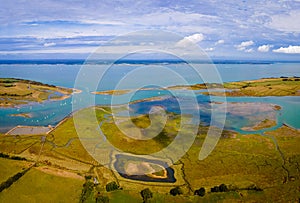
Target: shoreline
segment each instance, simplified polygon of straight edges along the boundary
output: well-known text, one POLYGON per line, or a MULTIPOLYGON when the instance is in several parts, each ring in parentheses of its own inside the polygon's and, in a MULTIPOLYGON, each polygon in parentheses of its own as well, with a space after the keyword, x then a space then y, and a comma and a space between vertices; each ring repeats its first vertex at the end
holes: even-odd
POLYGON ((42 103, 46 101, 59 101, 64 100, 70 97, 74 94, 82 93, 82 90, 77 89, 73 88, 69 88, 58 86, 46 84, 39 82, 30 80, 15 78, 0 78, 0 108, 18 108, 21 106, 33 103, 42 103))

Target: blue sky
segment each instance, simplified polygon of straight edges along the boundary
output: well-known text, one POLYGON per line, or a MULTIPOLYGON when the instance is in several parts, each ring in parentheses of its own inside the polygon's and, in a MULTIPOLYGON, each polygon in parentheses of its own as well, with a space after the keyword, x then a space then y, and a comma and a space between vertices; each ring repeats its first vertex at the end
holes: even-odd
POLYGON ((300 0, 289 1, 283 0, 224 1, 210 0, 203 1, 197 0, 182 1, 166 0, 122 0, 118 1, 110 0, 93 1, 89 0, 82 1, 60 0, 13 0, 0 0, 0 59, 27 58, 85 58, 99 46, 103 45, 115 37, 136 31, 145 30, 157 30, 172 32, 180 35, 183 39, 189 39, 196 43, 213 58, 232 59, 255 59, 300 60, 300 0))

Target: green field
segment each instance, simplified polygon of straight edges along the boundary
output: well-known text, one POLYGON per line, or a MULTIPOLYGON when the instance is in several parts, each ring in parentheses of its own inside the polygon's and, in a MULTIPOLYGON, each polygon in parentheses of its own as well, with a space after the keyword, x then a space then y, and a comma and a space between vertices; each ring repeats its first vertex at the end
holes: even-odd
POLYGON ((7 189, 0 193, 0 202, 62 202, 78 202, 81 193, 82 185, 84 181, 76 179, 70 178, 64 178, 64 177, 47 174, 36 169, 32 169, 27 173, 15 183, 7 189))
POLYGON ((17 173, 22 171, 27 168, 31 165, 31 163, 23 161, 20 161, 3 158, 0 158, 0 183, 4 182, 5 181, 10 177, 16 174, 17 173))
POLYGON ((20 136, 8 135, 0 135, 0 146, 1 152, 17 154, 19 154, 27 150, 35 144, 40 142, 41 138, 42 135, 24 135, 20 136))
MULTIPOLYGON (((63 121, 60 125, 47 135, 45 143, 41 142, 41 135, 27 136, 0 136, 0 151, 26 158, 29 162, 6 159, 0 159, 2 167, 1 172, 3 181, 18 172, 24 165, 33 164, 29 161, 37 161, 38 164, 7 189, 0 193, 0 202, 13 201, 23 202, 46 201, 73 201, 77 202, 84 197, 85 202, 94 202, 97 195, 108 197, 111 202, 142 202, 140 191, 148 187, 153 193, 153 197, 150 202, 210 202, 214 201, 225 202, 260 202, 264 201, 275 202, 296 202, 300 197, 299 187, 300 183, 299 169, 300 155, 298 148, 300 144, 300 131, 284 126, 276 130, 267 132, 266 136, 258 135, 243 135, 229 131, 224 131, 214 151, 203 161, 198 160, 198 155, 206 135, 207 127, 199 126, 199 132, 192 146, 186 154, 172 166, 177 180, 175 183, 157 183, 132 180, 121 177, 118 173, 107 168, 96 162, 86 150, 78 139, 72 116, 63 121), (106 185, 114 180, 123 189, 111 192, 106 191, 106 185), (230 190, 226 192, 210 192, 211 188, 224 183, 230 190), (184 194, 174 196, 170 195, 170 190, 178 185, 184 194), (194 191, 202 187, 207 191, 204 197, 194 196, 194 191), (46 173, 39 169, 43 167, 53 168, 54 173, 46 173), (75 174, 77 178, 69 177, 61 177, 60 173, 75 174), (86 180, 90 188, 83 186, 85 176, 90 178, 86 180), (99 184, 93 185, 94 177, 98 180, 99 184)), ((126 137, 109 118, 110 109, 102 107, 96 107, 88 109, 84 109, 76 113, 87 137, 92 137, 95 130, 95 124, 90 123, 93 109, 99 125, 102 121, 101 129, 112 144, 119 147, 123 150, 135 154, 145 154, 159 150, 172 142, 178 130, 178 124, 182 118, 174 114, 168 114, 168 120, 166 125, 163 129, 163 134, 149 140, 139 141, 126 137)), ((148 115, 131 118, 135 125, 145 130, 150 124, 148 115)), ((115 154, 99 154, 106 157, 109 163, 113 163, 115 154)), ((127 122, 120 117, 120 124, 131 129, 127 122)), ((102 151, 96 148, 97 154, 102 151)))

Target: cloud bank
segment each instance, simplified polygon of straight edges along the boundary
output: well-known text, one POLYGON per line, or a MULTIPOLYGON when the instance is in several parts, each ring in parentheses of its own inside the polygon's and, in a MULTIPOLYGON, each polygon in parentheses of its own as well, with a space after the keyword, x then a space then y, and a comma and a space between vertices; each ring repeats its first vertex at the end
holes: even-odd
POLYGON ((254 45, 254 43, 251 39, 250 41, 246 41, 242 42, 238 45, 236 45, 237 50, 241 51, 245 51, 248 52, 252 49, 245 49, 248 48, 250 46, 254 45))
POLYGON ((278 49, 273 50, 273 52, 278 53, 293 54, 300 54, 300 46, 293 46, 291 45, 287 47, 281 47, 278 49))
POLYGON ((260 46, 256 49, 260 52, 269 52, 270 48, 274 47, 272 46, 274 45, 262 45, 260 46))
POLYGON ((180 47, 184 47, 188 46, 192 43, 197 43, 201 42, 204 38, 204 35, 201 33, 198 33, 191 35, 183 38, 183 39, 178 42, 177 42, 176 46, 180 47))
MULTIPOLYGON (((44 53, 57 51, 71 53, 75 50, 92 50, 109 39, 136 31, 153 29, 177 33, 186 37, 178 42, 178 46, 188 46, 189 41, 196 43, 204 50, 208 50, 212 56, 235 57, 235 58, 244 57, 254 58, 258 56, 265 56, 275 59, 284 56, 280 53, 298 53, 297 47, 288 48, 299 44, 300 28, 300 1, 289 1, 285 0, 275 1, 238 1, 234 0, 220 1, 211 0, 203 1, 196 0, 184 1, 173 1, 157 0, 153 1, 135 0, 125 0, 121 1, 109 0, 95 1, 91 0, 79 1, 72 1, 72 7, 69 0, 42 0, 20 1, 2 0, 0 10, 0 53, 4 54, 39 52, 44 53), (277 48, 270 52, 272 46, 277 48)), ((291 54, 288 56, 296 58, 297 56, 291 54)))

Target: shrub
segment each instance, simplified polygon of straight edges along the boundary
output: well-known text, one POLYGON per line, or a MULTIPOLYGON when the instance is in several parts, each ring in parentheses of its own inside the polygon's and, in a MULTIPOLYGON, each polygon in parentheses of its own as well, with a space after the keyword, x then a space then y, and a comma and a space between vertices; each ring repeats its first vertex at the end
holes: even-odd
POLYGON ((84 183, 83 186, 83 187, 80 199, 80 203, 82 203, 86 201, 91 194, 93 190, 93 186, 94 186, 92 182, 88 181, 84 183))
POLYGON ((195 195, 196 195, 203 197, 204 196, 206 191, 205 192, 205 188, 201 187, 201 188, 195 191, 194 194, 195 195))
POLYGON ((89 180, 93 177, 90 175, 86 175, 85 178, 87 180, 89 180))
POLYGON ((183 194, 182 190, 181 190, 178 186, 170 190, 170 194, 174 196, 183 194))
POLYGON ((98 195, 96 198, 96 203, 108 203, 109 202, 109 198, 106 196, 98 195))
POLYGON ((9 155, 5 154, 0 152, 0 157, 5 158, 9 158, 9 155))
POLYGON ((226 185, 225 184, 221 184, 219 187, 219 191, 222 192, 228 192, 228 189, 226 185))
POLYGON ((108 192, 113 191, 119 189, 119 187, 115 181, 111 182, 106 185, 106 191, 108 192))
POLYGON ((22 160, 20 161, 24 160, 28 160, 26 158, 22 157, 14 156, 9 157, 14 160, 22 160))
POLYGON ((140 193, 142 197, 144 202, 145 202, 149 199, 153 197, 153 194, 149 188, 145 188, 147 189, 142 190, 140 193))
POLYGON ((1 192, 5 189, 10 187, 10 186, 24 175, 29 169, 27 169, 23 171, 18 173, 15 175, 9 178, 4 183, 3 181, 0 185, 0 192, 1 192))
POLYGON ((211 188, 211 192, 219 192, 219 187, 217 186, 213 186, 215 187, 211 188))
POLYGON ((247 188, 245 189, 249 190, 262 191, 264 190, 254 184, 252 185, 251 185, 247 188))

